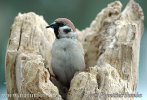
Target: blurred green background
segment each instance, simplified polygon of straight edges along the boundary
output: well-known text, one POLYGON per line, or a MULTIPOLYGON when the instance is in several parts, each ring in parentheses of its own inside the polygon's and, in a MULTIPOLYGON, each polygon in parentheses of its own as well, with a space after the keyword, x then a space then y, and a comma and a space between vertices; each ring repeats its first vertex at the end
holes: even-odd
MULTIPOLYGON (((10 28, 13 22, 15 17, 19 12, 24 13, 30 12, 34 12, 37 14, 44 16, 45 20, 49 23, 53 22, 56 18, 61 17, 66 17, 72 20, 72 21, 78 29, 82 29, 86 27, 88 27, 92 20, 96 17, 97 13, 101 11, 101 9, 107 6, 107 4, 115 0, 0 0, 0 93, 4 93, 6 92, 5 85, 5 70, 4 72, 5 66, 5 55, 6 47, 10 33, 10 28)), ((145 100, 145 95, 147 95, 147 78, 146 76, 147 66, 146 58, 147 60, 147 55, 146 50, 147 52, 147 45, 146 47, 147 41, 147 33, 146 29, 147 25, 147 21, 145 19, 145 30, 141 43, 140 61, 139 72, 139 79, 138 92, 143 94, 143 97, 141 98, 136 99, 139 100, 145 100)), ((136 0, 141 6, 143 9, 146 17, 147 13, 147 12, 145 8, 147 5, 147 0, 136 0)), ((119 0, 122 2, 123 6, 123 7, 127 4, 128 0, 119 0)), ((3 100, 7 98, 5 98, 0 98, 0 100, 3 100)))

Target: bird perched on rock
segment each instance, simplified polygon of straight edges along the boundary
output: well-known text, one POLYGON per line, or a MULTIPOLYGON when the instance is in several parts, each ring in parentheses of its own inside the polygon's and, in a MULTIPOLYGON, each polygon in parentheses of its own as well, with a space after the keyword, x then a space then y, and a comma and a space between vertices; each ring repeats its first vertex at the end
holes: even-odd
POLYGON ((77 71, 81 71, 85 69, 84 52, 82 46, 78 40, 77 37, 76 29, 74 25, 69 19, 65 18, 58 18, 50 25, 45 28, 53 28, 56 38, 53 44, 52 51, 51 50, 52 56, 52 61, 51 63, 53 71, 57 78, 63 85, 68 86, 70 85, 70 82, 74 75, 77 71))

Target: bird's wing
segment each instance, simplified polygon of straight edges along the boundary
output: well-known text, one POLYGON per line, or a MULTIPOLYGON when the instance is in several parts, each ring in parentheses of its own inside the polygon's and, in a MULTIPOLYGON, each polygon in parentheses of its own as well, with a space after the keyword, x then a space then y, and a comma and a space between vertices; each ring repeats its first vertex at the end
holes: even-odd
POLYGON ((78 41, 78 44, 82 53, 83 53, 84 56, 85 53, 83 48, 83 44, 82 46, 81 42, 78 41))

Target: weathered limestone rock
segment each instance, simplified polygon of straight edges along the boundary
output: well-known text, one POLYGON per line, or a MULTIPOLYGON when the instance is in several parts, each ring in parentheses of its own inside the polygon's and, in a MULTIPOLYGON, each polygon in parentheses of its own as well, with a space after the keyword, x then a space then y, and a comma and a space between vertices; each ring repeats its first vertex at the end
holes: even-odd
POLYGON ((139 5, 132 0, 130 0, 125 9, 121 12, 122 4, 118 1, 116 1, 110 4, 98 14, 96 18, 92 23, 89 28, 88 28, 84 30, 80 33, 81 38, 83 34, 83 38, 80 39, 82 42, 84 46, 85 52, 85 56, 86 64, 89 70, 86 72, 80 73, 73 78, 71 82, 71 86, 67 97, 70 100, 133 100, 134 98, 133 97, 129 98, 122 97, 118 94, 124 94, 122 93, 131 94, 135 94, 137 85, 138 73, 139 55, 140 41, 143 31, 143 22, 144 18, 142 10, 139 5), (85 33, 86 35, 84 38, 85 33), (114 95, 117 94, 119 95, 114 95))
POLYGON ((40 93, 41 98, 18 98, 13 96, 8 100, 17 100, 24 99, 29 100, 27 99, 34 100, 60 100, 62 99, 57 88, 49 79, 50 79, 50 75, 52 72, 50 64, 51 59, 51 55, 50 51, 51 51, 52 44, 55 38, 54 34, 52 30, 48 30, 44 27, 48 25, 47 24, 44 20, 42 16, 39 16, 34 13, 29 13, 25 14, 20 14, 16 17, 13 26, 12 24, 11 34, 7 50, 6 65, 6 76, 8 92, 9 93, 14 94, 12 93, 19 94, 36 94, 37 97, 40 93))

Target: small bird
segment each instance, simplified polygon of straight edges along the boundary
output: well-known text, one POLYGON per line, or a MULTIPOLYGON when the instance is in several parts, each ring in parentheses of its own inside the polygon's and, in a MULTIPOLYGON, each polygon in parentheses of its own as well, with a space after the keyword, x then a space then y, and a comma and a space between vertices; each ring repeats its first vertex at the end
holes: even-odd
POLYGON ((51 52, 52 54, 52 59, 51 63, 53 71, 57 78, 62 84, 62 85, 66 86, 70 86, 70 82, 74 75, 77 71, 83 71, 85 69, 84 52, 83 48, 79 41, 78 42, 77 36, 76 29, 74 25, 69 19, 65 18, 58 18, 50 25, 45 28, 53 28, 56 38, 53 44, 51 52))

